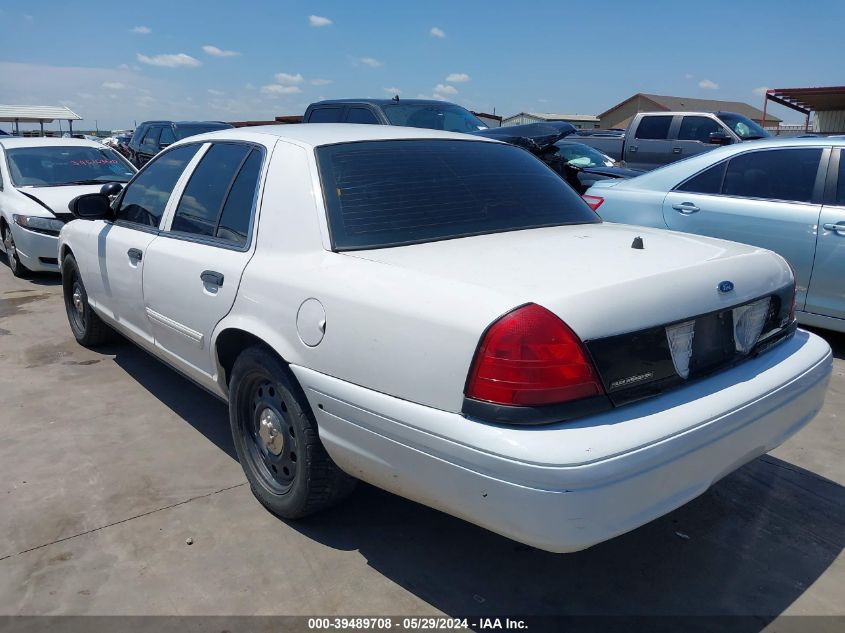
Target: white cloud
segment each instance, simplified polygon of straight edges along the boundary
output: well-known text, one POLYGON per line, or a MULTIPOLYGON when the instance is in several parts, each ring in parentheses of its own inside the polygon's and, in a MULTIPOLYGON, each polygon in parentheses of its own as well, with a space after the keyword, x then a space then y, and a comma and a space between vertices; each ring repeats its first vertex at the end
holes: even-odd
POLYGON ((278 84, 269 84, 261 87, 260 92, 264 94, 270 95, 293 94, 300 93, 301 89, 297 86, 286 86, 278 84))
POLYGON ((458 90, 453 86, 446 84, 437 84, 434 89, 434 93, 437 95, 453 95, 458 94, 458 90))
POLYGON ((469 75, 465 73, 451 73, 446 77, 446 81, 454 83, 467 82, 471 79, 469 75))
POLYGON ((717 90, 720 86, 716 83, 708 79, 704 79, 698 82, 698 86, 703 89, 712 90, 717 90))
POLYGON ((389 87, 391 88, 383 88, 384 92, 390 95, 397 95, 401 94, 401 90, 399 88, 393 87, 389 87))
POLYGON ((358 60, 360 63, 370 67, 375 68, 383 66, 382 62, 372 57, 363 57, 358 60))
POLYGON ((232 50, 224 50, 212 45, 202 45, 202 50, 208 55, 216 57, 233 57, 240 56, 242 53, 232 50))
POLYGON ((197 67, 201 65, 201 62, 195 58, 183 53, 173 54, 162 54, 149 56, 138 53, 137 58, 139 62, 150 65, 164 67, 197 67))
POLYGON ((684 76, 684 78, 689 80, 694 78, 694 75, 690 73, 686 73, 684 76))
POLYGON ((430 34, 432 37, 439 38, 441 39, 446 37, 446 36, 445 32, 441 29, 435 26, 430 29, 430 34))
POLYGON ((111 90, 122 90, 126 88, 125 84, 121 82, 105 82, 101 84, 103 88, 111 90))
POLYGON ((152 33, 152 29, 146 26, 137 26, 133 28, 132 27, 131 32, 144 35, 152 33))
POLYGON ((543 103, 547 103, 548 101, 548 99, 542 98, 538 98, 538 102, 543 103))
POLYGON ((223 91, 218 90, 214 89, 208 89, 207 92, 212 95, 215 96, 221 96, 225 95, 225 92, 223 91))
POLYGON ((310 26, 317 28, 331 25, 333 22, 332 20, 326 17, 314 15, 309 15, 309 22, 310 26))
POLYGON ((311 82, 310 83, 315 86, 322 86, 330 84, 334 82, 332 80, 324 79, 313 79, 309 81, 311 82))
POLYGON ((301 84, 304 80, 303 76, 299 73, 295 74, 283 73, 277 73, 275 76, 276 81, 281 84, 301 84))
POLYGON ((765 95, 769 88, 765 87, 760 87, 753 89, 753 93, 761 97, 765 96, 765 95))

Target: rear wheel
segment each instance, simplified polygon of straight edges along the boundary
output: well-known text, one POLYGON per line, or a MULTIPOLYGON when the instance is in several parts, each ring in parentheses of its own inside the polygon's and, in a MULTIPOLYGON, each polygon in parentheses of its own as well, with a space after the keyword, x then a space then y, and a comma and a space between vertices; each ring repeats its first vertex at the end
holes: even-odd
POLYGON ((241 353, 234 365, 230 382, 229 410, 231 427, 237 454, 254 494, 262 504, 275 514, 290 519, 303 517, 334 504, 349 494, 356 482, 336 466, 319 440, 316 422, 307 400, 287 367, 268 348, 252 347, 241 353))
POLYGON ((4 223, 2 227, 2 237, 5 251, 7 256, 8 264, 13 275, 19 278, 28 278, 32 272, 22 264, 19 259, 13 235, 10 227, 4 223))
POLYGON ((94 347, 112 340, 113 332, 92 309, 89 304, 86 290, 82 281, 75 258, 71 255, 66 255, 62 263, 62 282, 65 307, 71 329, 78 343, 87 347, 94 347))

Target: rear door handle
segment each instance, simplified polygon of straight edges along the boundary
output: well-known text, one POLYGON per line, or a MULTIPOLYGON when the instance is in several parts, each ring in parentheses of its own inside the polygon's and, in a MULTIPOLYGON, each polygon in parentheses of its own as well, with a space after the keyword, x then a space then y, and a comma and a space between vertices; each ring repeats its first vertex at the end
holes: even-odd
POLYGON ((823 228, 828 231, 836 232, 839 235, 845 235, 845 222, 840 222, 835 224, 833 223, 827 223, 823 224, 823 228))
POLYGON ((224 275, 218 272, 209 270, 206 270, 201 273, 200 277, 203 282, 211 285, 218 286, 222 286, 224 281, 224 275))
POLYGON ((690 202, 685 202, 681 203, 672 205, 673 209, 683 214, 691 214, 700 211, 699 207, 694 204, 690 202))
POLYGON ((675 154, 679 154, 682 152, 682 148, 678 147, 674 147, 673 149, 672 147, 672 153, 675 154))
POLYGON ((128 257, 132 260, 136 261, 140 261, 142 258, 142 250, 135 248, 130 248, 127 252, 128 257))
POLYGON ((637 151, 638 147, 636 146, 631 146, 628 148, 631 153, 635 153, 637 151))

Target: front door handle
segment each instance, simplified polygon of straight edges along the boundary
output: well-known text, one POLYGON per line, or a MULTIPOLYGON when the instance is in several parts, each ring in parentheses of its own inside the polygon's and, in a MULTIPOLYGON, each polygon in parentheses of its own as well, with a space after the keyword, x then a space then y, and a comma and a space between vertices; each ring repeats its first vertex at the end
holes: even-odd
POLYGON ((136 261, 140 261, 142 258, 142 250, 135 248, 130 248, 127 252, 128 257, 132 260, 136 261))
POLYGON ((222 286, 224 281, 224 275, 218 272, 209 270, 206 270, 201 273, 200 277, 203 282, 210 285, 218 286, 222 286))
POLYGON ((833 223, 827 223, 823 224, 823 228, 828 231, 836 232, 839 235, 845 235, 845 222, 840 222, 835 224, 833 223))
POLYGON ((690 214, 698 212, 701 209, 694 204, 690 202, 685 202, 681 203, 672 205, 673 209, 683 214, 690 214))
POLYGON ((637 151, 638 147, 636 146, 631 146, 627 149, 629 149, 629 152, 634 153, 637 151))
POLYGON ((673 149, 672 147, 672 153, 675 154, 679 154, 682 152, 682 148, 678 147, 674 147, 673 149))

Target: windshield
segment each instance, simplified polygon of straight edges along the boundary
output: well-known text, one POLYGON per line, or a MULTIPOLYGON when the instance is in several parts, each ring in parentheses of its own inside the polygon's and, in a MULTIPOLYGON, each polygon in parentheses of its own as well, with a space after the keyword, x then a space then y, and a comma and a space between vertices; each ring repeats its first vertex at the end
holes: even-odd
POLYGON ((747 140, 770 137, 767 131, 755 122, 741 115, 721 112, 716 114, 740 139, 747 140))
POLYGON ((176 134, 178 139, 183 139, 191 136, 224 129, 229 129, 234 127, 226 123, 205 123, 203 124, 198 124, 178 125, 176 129, 176 134))
POLYGON ((487 129, 488 126, 466 109, 454 104, 405 104, 399 103, 383 106, 383 111, 392 125, 432 129, 463 133, 476 132, 487 129))
POLYGON ((338 144, 316 149, 334 250, 353 250, 395 246, 482 234, 550 226, 600 222, 597 217, 564 180, 528 152, 508 144, 477 141, 441 140, 394 140, 338 144))
POLYGON ((45 146, 10 149, 6 151, 11 178, 15 186, 57 186, 77 184, 95 184, 101 182, 128 182, 136 171, 122 156, 110 148, 105 147, 99 148, 83 146, 45 146))
POLYGON ((565 162, 581 168, 606 166, 604 167, 611 167, 616 163, 612 158, 593 148, 584 144, 567 142, 565 143, 556 144, 556 154, 565 162))

